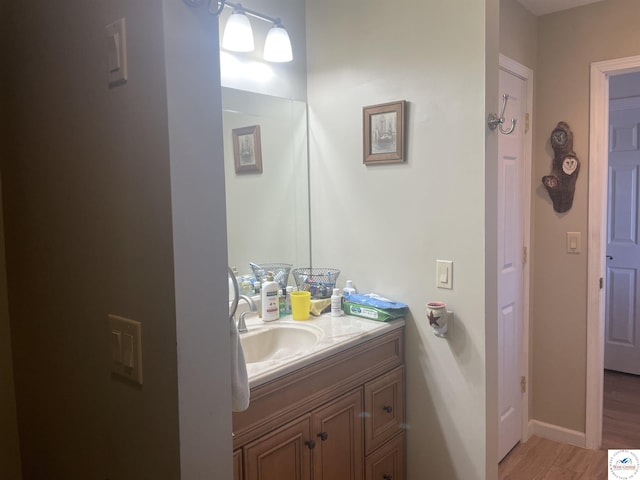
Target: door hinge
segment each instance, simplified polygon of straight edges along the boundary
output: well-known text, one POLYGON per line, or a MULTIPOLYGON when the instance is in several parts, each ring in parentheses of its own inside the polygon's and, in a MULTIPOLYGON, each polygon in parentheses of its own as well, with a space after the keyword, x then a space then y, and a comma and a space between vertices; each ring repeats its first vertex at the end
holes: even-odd
POLYGON ((525 246, 523 246, 522 251, 522 263, 524 266, 527 262, 527 247, 525 246))
POLYGON ((521 388, 521 392, 522 394, 526 393, 526 378, 525 376, 521 376, 520 384, 521 388))
POLYGON ((604 281, 602 277, 600 277, 599 280, 599 288, 602 289, 603 289, 604 285, 604 281))
POLYGON ((527 111, 527 113, 525 113, 525 127, 524 132, 527 133, 528 133, 530 124, 530 115, 527 111))

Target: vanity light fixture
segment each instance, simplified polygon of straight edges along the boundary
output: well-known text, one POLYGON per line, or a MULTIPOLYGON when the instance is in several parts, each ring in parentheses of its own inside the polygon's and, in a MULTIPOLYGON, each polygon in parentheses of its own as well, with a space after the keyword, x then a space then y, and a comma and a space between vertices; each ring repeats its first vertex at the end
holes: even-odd
MULTIPOLYGON (((232 8, 233 12, 227 21, 223 35, 222 48, 234 52, 250 52, 254 50, 253 34, 249 16, 265 21, 273 25, 267 35, 264 47, 264 60, 271 62, 289 62, 293 59, 291 42, 289 36, 280 19, 266 15, 251 9, 246 8, 238 3, 233 3, 226 0, 208 0, 208 12, 212 15, 219 17, 225 7, 232 8)), ((182 0, 191 7, 198 7, 204 4, 205 0, 182 0)))
POLYGON ((289 36, 285 28, 283 27, 278 18, 278 20, 269 31, 266 38, 264 48, 264 59, 267 61, 280 63, 293 61, 291 44, 289 36))
POLYGON ((249 19, 245 13, 241 10, 234 9, 233 13, 229 16, 224 31, 222 43, 222 47, 226 50, 237 52, 252 52, 255 48, 252 28, 249 19))

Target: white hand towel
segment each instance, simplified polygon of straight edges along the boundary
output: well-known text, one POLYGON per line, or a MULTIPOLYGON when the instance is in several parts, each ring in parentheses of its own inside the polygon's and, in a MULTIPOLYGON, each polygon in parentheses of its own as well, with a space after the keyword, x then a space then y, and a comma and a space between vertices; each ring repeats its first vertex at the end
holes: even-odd
POLYGON ((232 410, 237 412, 247 410, 250 400, 250 392, 246 364, 238 330, 235 322, 232 318, 230 322, 231 326, 231 373, 232 395, 232 410))

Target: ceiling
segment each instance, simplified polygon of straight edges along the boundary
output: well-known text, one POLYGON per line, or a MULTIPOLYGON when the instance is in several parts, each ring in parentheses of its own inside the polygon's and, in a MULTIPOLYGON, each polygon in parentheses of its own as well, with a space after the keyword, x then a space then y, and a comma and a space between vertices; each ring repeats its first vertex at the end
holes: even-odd
POLYGON ((605 0, 517 0, 527 9, 534 14, 538 16, 572 8, 592 3, 594 3, 605 0))

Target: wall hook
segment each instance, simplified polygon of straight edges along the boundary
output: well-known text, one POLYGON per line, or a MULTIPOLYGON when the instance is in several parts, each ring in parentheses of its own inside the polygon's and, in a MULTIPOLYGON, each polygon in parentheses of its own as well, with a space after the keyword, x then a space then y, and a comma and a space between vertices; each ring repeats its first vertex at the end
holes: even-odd
POLYGON ((513 117, 511 121, 511 126, 509 130, 504 130, 502 126, 505 121, 504 115, 506 110, 507 102, 509 98, 509 94, 503 94, 503 103, 501 115, 498 117, 495 113, 490 113, 488 117, 488 127, 492 130, 498 128, 501 133, 505 135, 508 135, 514 132, 517 120, 513 117))

